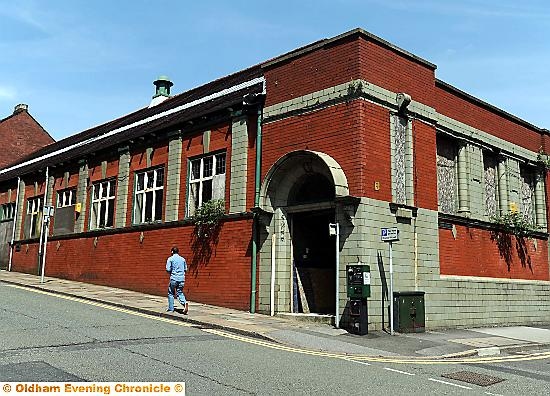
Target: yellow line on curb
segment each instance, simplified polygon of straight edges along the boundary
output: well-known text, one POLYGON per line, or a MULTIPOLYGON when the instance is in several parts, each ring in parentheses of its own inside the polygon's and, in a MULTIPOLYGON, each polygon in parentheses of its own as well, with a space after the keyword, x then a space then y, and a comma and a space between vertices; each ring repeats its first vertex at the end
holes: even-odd
POLYGON ((487 363, 532 360, 541 360, 550 358, 550 352, 536 353, 527 355, 517 356, 479 357, 446 359, 428 358, 389 357, 362 355, 352 355, 340 353, 334 353, 310 350, 287 346, 278 344, 268 341, 246 337, 220 330, 210 329, 203 329, 203 331, 220 336, 260 346, 283 351, 308 355, 335 358, 357 362, 376 362, 385 363, 408 364, 430 365, 487 363))
POLYGON ((40 294, 48 295, 54 297, 61 298, 66 300, 78 302, 114 311, 120 312, 151 319, 187 327, 194 327, 195 325, 180 321, 181 320, 167 318, 144 313, 139 312, 98 302, 91 301, 83 298, 70 296, 42 290, 38 290, 31 287, 10 284, 6 284, 7 286, 40 294))
MULTIPOLYGON (((240 335, 222 330, 212 329, 200 329, 204 332, 262 347, 293 353, 314 356, 340 359, 357 363, 366 362, 370 362, 404 364, 435 365, 475 364, 484 363, 509 362, 550 359, 550 352, 541 352, 515 356, 472 357, 466 358, 450 358, 444 359, 440 357, 425 358, 405 357, 392 357, 361 355, 353 355, 342 353, 335 353, 311 350, 279 344, 274 342, 240 335)), ((141 317, 186 327, 195 327, 196 325, 187 323, 180 320, 157 316, 151 314, 143 313, 106 304, 87 300, 82 298, 69 296, 47 291, 35 289, 31 287, 10 284, 6 284, 7 286, 46 295, 86 304, 110 310, 129 314, 141 317)))

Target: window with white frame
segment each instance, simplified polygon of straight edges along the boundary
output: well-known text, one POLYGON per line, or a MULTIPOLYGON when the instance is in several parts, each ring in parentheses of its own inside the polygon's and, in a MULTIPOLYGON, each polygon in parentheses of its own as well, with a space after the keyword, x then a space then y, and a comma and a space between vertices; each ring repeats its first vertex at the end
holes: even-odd
POLYGON ((136 174, 136 182, 134 204, 134 224, 153 222, 162 220, 163 199, 164 189, 164 168, 158 168, 136 174))
POLYGON ((211 200, 224 199, 225 195, 226 153, 219 153, 192 160, 190 162, 189 192, 188 203, 188 216, 193 216, 195 212, 202 204, 211 200))
POLYGON ((66 189, 68 190, 59 191, 57 195, 57 207, 59 208, 68 207, 76 204, 76 189, 66 189))
POLYGON ((4 221, 13 219, 15 215, 15 202, 11 203, 3 204, 0 207, 0 221, 4 221))
POLYGON ((94 183, 92 187, 91 210, 90 225, 90 229, 96 229, 100 228, 113 227, 114 221, 114 207, 115 201, 116 181, 113 179, 94 183))
POLYGON ((42 209, 43 211, 42 202, 42 197, 36 197, 28 199, 27 204, 27 222, 28 228, 26 231, 26 235, 30 238, 36 237, 40 235, 40 231, 42 223, 42 209))

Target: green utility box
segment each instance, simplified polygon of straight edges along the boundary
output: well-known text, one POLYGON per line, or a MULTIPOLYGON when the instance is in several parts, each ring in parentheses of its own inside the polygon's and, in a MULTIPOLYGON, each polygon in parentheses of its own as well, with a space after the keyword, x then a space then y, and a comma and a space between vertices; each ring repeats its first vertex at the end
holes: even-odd
POLYGON ((356 264, 358 265, 348 265, 346 269, 347 269, 347 294, 348 298, 353 298, 364 299, 370 297, 371 294, 370 289, 370 265, 356 264))
POLYGON ((394 316, 394 329, 399 332, 404 333, 419 333, 425 331, 425 315, 424 292, 420 291, 411 291, 407 292, 393 292, 394 316))

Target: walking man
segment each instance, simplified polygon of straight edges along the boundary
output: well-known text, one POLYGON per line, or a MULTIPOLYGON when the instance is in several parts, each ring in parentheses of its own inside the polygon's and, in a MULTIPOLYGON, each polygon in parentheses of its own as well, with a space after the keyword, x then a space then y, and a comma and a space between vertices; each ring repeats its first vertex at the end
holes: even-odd
POLYGON ((180 303, 184 306, 183 315, 187 314, 188 310, 188 304, 184 294, 183 289, 187 267, 186 261, 183 257, 179 255, 179 249, 174 246, 171 250, 171 256, 167 259, 166 270, 170 275, 170 281, 168 289, 168 312, 174 312, 174 294, 175 294, 180 303))

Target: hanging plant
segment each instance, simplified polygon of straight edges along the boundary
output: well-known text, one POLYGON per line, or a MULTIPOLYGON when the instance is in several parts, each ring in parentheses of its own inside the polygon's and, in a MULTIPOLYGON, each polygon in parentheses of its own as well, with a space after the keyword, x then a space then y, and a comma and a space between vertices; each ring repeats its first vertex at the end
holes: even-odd
POLYGON ((200 239, 207 239, 216 234, 218 229, 220 220, 225 215, 225 201, 223 200, 212 200, 205 203, 197 209, 193 218, 195 222, 195 234, 200 239))
POLYGON ((535 232, 539 231, 539 228, 534 225, 526 216, 518 212, 507 212, 509 213, 492 217, 492 221, 499 225, 501 229, 505 232, 515 235, 519 237, 523 237, 528 236, 535 232))

